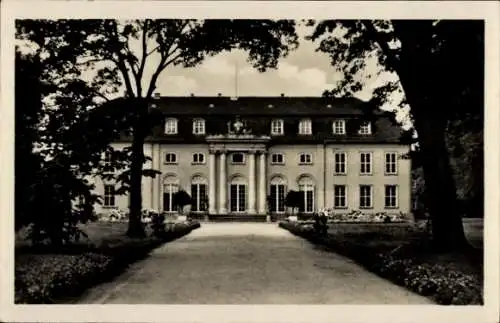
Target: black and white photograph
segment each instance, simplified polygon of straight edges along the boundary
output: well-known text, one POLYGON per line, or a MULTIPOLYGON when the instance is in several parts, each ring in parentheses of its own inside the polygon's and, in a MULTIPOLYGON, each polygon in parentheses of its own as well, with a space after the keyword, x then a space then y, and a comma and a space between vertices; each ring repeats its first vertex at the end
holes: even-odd
POLYGON ((454 10, 430 11, 440 3, 435 1, 421 17, 414 13, 415 5, 356 2, 299 2, 153 1, 7 1, 2 4, 2 32, 10 41, 2 40, 2 175, 7 181, 2 188, 2 237, 9 255, 2 256, 2 307, 10 312, 2 321, 46 320, 50 321, 207 322, 208 312, 195 313, 198 305, 207 311, 226 305, 240 305, 242 312, 225 312, 224 320, 234 322, 349 321, 356 317, 373 320, 367 313, 379 304, 377 320, 399 322, 398 316, 387 313, 401 307, 401 322, 418 322, 425 311, 435 311, 426 319, 474 318, 478 322, 498 322, 498 251, 498 207, 498 80, 498 3, 477 2, 469 18, 464 15, 466 0, 454 10), (276 306, 272 315, 259 314, 258 306, 276 306), (348 315, 337 312, 342 305, 356 305, 348 315), (316 312, 305 308, 316 305, 330 305, 316 312))

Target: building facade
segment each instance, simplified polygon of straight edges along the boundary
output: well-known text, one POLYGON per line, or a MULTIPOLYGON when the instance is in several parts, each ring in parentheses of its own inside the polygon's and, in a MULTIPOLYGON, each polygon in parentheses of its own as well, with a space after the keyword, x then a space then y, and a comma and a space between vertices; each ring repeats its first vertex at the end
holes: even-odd
MULTIPOLYGON (((409 213, 411 209, 411 161, 405 157, 411 146, 401 141, 402 130, 386 113, 376 112, 368 114, 363 111, 378 111, 365 102, 353 98, 341 99, 302 97, 193 97, 156 97, 150 105, 161 120, 146 140, 144 147, 145 155, 152 157, 145 166, 162 172, 160 176, 143 178, 143 207, 166 212, 174 212, 173 195, 180 190, 186 191, 192 198, 191 213, 217 215, 265 215, 286 213, 285 198, 290 190, 303 191, 301 213, 313 213, 323 209, 331 209, 335 212, 344 213, 354 210, 371 213, 382 212, 409 213)), ((99 181, 96 188, 104 197, 101 213, 115 208, 128 209, 128 196, 114 196, 114 182, 99 181)), ((123 137, 112 145, 117 150, 129 146, 131 141, 123 137)))

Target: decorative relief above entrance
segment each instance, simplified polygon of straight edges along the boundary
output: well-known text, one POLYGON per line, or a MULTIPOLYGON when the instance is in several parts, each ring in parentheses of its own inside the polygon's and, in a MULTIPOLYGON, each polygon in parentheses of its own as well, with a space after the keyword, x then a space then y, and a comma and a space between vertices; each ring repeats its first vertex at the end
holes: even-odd
POLYGON ((252 130, 247 127, 246 122, 241 120, 239 116, 236 116, 235 120, 231 122, 230 120, 228 123, 228 134, 234 134, 238 135, 247 134, 251 134, 252 130))

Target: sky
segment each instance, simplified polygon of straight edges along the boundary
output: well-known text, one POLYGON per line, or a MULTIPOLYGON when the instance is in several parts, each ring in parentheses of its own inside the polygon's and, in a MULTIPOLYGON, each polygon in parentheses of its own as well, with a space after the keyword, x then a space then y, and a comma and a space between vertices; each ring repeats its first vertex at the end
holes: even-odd
MULTIPOLYGON (((343 75, 334 68, 327 54, 315 51, 319 44, 303 39, 312 32, 312 27, 307 27, 299 24, 296 29, 299 36, 299 47, 284 58, 280 59, 276 69, 270 69, 265 72, 259 72, 247 62, 247 53, 240 50, 234 50, 230 52, 224 52, 212 57, 207 58, 200 64, 192 68, 185 68, 177 66, 170 66, 165 69, 160 76, 157 83, 156 91, 163 96, 216 96, 220 93, 224 96, 279 96, 283 94, 287 96, 321 96, 324 91, 333 89, 337 81, 342 79, 343 75)), ((398 76, 382 74, 377 77, 365 78, 364 88, 353 96, 366 101, 371 99, 373 89, 398 76)), ((159 55, 154 54, 148 57, 144 78, 143 87, 147 87, 150 79, 159 61, 159 55)), ((408 119, 408 109, 397 109, 396 117, 404 124, 405 128, 411 126, 408 119)), ((365 73, 375 75, 380 68, 375 60, 366 61, 365 73)), ((391 103, 381 107, 387 110, 395 110, 402 97, 398 95, 394 95, 391 103)), ((140 40, 136 44, 130 43, 131 50, 141 57, 140 40)), ((93 72, 83 73, 91 79, 93 72)))
MULTIPOLYGON (((247 54, 242 51, 235 51, 223 53, 207 59, 197 67, 188 69, 175 67, 167 69, 160 77, 157 89, 162 95, 188 95, 192 93, 196 95, 216 95, 220 93, 227 96, 232 96, 236 94, 243 96, 278 96, 282 93, 288 96, 320 96, 324 90, 333 88, 335 82, 343 76, 331 66, 329 57, 325 53, 314 52, 318 44, 302 39, 312 30, 307 27, 298 27, 300 47, 292 52, 285 58, 280 59, 277 69, 272 69, 262 73, 253 68, 246 62, 247 54), (235 86, 237 77, 237 87, 235 86)), ((357 96, 365 100, 371 98, 371 86, 367 83, 368 87, 357 96)))
MULTIPOLYGON (((165 96, 187 96, 193 94, 197 96, 216 96, 219 92, 224 96, 278 96, 282 94, 286 96, 321 96, 323 92, 334 88, 336 82, 343 78, 342 73, 335 70, 327 54, 315 51, 319 44, 304 39, 305 36, 313 31, 310 27, 301 26, 297 28, 299 36, 299 47, 284 58, 280 59, 276 69, 271 69, 265 72, 259 72, 246 61, 248 55, 242 51, 225 52, 209 58, 194 68, 168 67, 159 78, 156 91, 165 96)), ((389 79, 394 79, 395 75, 382 75, 371 79, 366 79, 364 88, 353 96, 366 101, 371 98, 373 90, 384 83, 389 79)), ((380 68, 374 59, 366 62, 367 67, 365 72, 374 75, 380 68)), ((408 109, 398 110, 397 118, 405 123, 405 127, 409 127, 408 118, 408 109)), ((402 98, 395 95, 391 104, 385 105, 382 109, 393 110, 402 98)))

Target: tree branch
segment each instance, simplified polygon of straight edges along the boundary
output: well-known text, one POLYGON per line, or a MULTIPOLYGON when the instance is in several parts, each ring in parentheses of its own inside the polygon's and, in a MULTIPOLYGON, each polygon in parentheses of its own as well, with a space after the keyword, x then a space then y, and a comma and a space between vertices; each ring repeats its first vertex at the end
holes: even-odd
POLYGON ((177 59, 182 55, 182 51, 172 59, 168 60, 170 56, 172 56, 179 48, 179 46, 173 47, 176 43, 184 34, 184 29, 189 25, 189 21, 186 21, 184 25, 179 29, 179 33, 176 37, 172 37, 172 40, 165 50, 160 52, 161 56, 161 60, 158 66, 151 79, 147 93, 146 98, 151 97, 153 93, 156 88, 156 83, 159 76, 164 69, 170 64, 177 59))
POLYGON ((148 56, 147 51, 147 37, 148 25, 149 21, 147 18, 144 22, 142 36, 142 55, 139 69, 137 75, 136 80, 138 91, 138 96, 142 96, 142 79, 146 62, 147 56, 148 56))
MULTIPOLYGON (((134 97, 134 94, 130 78, 130 75, 128 74, 128 70, 125 64, 125 60, 122 54, 118 51, 114 53, 116 54, 117 58, 111 58, 112 61, 114 61, 120 71, 125 82, 127 92, 126 96, 134 97)), ((118 38, 118 34, 116 21, 112 20, 113 31, 112 29, 114 39, 113 40, 118 43, 119 43, 118 38)))
POLYGON ((379 46, 387 58, 392 68, 399 74, 400 67, 400 63, 398 59, 394 54, 394 50, 391 50, 387 42, 381 37, 380 33, 376 30, 374 26, 373 21, 368 21, 362 20, 362 22, 365 27, 367 34, 368 38, 373 39, 379 46))

